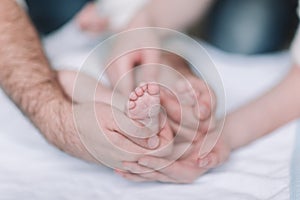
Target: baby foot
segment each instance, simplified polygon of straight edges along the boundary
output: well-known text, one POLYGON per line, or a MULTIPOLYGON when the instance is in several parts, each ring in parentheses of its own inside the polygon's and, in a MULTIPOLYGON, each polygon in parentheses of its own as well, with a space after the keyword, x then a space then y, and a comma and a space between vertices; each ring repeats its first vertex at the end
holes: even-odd
POLYGON ((138 87, 130 94, 128 104, 128 108, 127 115, 132 119, 139 122, 152 130, 154 134, 158 133, 160 128, 160 121, 159 117, 160 111, 160 90, 159 85, 158 85, 154 83, 149 83, 145 84, 142 84, 138 87))

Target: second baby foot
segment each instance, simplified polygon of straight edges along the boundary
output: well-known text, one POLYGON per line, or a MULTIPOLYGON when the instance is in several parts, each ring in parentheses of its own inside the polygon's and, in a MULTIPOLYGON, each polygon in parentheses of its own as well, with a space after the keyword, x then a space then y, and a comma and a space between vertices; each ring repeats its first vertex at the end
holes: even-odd
POLYGON ((201 120, 205 120, 210 117, 211 112, 210 110, 211 98, 212 98, 208 88, 204 81, 198 78, 194 77, 190 77, 186 80, 179 80, 176 85, 177 94, 180 99, 180 101, 183 105, 190 106, 193 108, 194 114, 196 118, 201 120), (198 107, 197 105, 198 102, 198 107))

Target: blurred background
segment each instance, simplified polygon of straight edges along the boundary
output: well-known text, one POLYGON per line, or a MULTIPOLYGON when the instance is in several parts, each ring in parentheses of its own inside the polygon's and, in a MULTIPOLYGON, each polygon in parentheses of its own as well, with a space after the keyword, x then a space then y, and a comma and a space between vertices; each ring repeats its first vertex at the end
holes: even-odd
POLYGON ((217 0, 206 15, 205 19, 200 22, 200 26, 193 27, 190 33, 197 36, 205 39, 209 43, 225 51, 244 54, 254 54, 269 53, 285 49, 289 47, 298 26, 297 8, 298 0, 217 0))
MULTIPOLYGON (((298 0, 216 0, 211 8, 207 13, 205 19, 198 23, 190 30, 190 34, 201 38, 222 50, 234 53, 247 54, 253 54, 270 53, 275 51, 282 50, 289 47, 296 30, 298 24, 298 20, 296 12, 298 0)), ((34 23, 41 34, 48 34, 59 28, 69 21, 83 8, 85 4, 93 0, 53 0, 49 1, 41 0, 25 0, 28 6, 28 11, 34 23)))

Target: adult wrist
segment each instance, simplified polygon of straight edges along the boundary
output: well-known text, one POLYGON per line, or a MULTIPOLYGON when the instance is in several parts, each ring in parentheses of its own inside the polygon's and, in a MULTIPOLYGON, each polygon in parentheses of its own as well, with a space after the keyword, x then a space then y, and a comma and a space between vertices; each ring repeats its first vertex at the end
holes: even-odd
POLYGON ((87 161, 96 162, 86 149, 80 139, 79 133, 78 133, 74 119, 74 115, 72 102, 65 98, 58 98, 51 101, 47 103, 47 107, 46 105, 41 111, 40 109, 39 119, 34 122, 39 129, 45 137, 47 141, 63 151, 71 155, 87 161))
POLYGON ((32 88, 31 90, 24 93, 23 95, 27 102, 25 107, 21 105, 21 107, 25 113, 44 136, 48 142, 67 153, 85 160, 93 161, 92 157, 89 154, 80 140, 80 138, 75 125, 73 117, 73 107, 72 102, 63 92, 56 78, 41 83, 32 88))

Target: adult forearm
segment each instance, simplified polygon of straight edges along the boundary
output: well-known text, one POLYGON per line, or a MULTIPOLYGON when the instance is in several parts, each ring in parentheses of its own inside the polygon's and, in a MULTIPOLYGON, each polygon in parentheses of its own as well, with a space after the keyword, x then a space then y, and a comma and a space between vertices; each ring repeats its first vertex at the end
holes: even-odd
POLYGON ((0 84, 2 88, 16 104, 30 119, 49 141, 66 151, 73 154, 81 154, 73 150, 80 151, 81 148, 68 148, 73 145, 77 147, 81 145, 75 135, 74 137, 75 130, 71 113, 71 102, 65 96, 56 78, 56 73, 50 69, 49 64, 45 56, 37 34, 23 10, 12 0, 1 0, 0 5, 0 71, 0 84), (74 144, 67 144, 69 142, 74 144))
POLYGON ((283 125, 291 121, 300 117, 300 92, 299 88, 300 84, 300 67, 294 67, 289 73, 287 77, 277 86, 269 92, 260 98, 243 107, 232 113, 226 118, 226 122, 224 128, 224 132, 228 132, 233 139, 231 139, 233 148, 237 148, 245 145, 269 133, 283 125))

